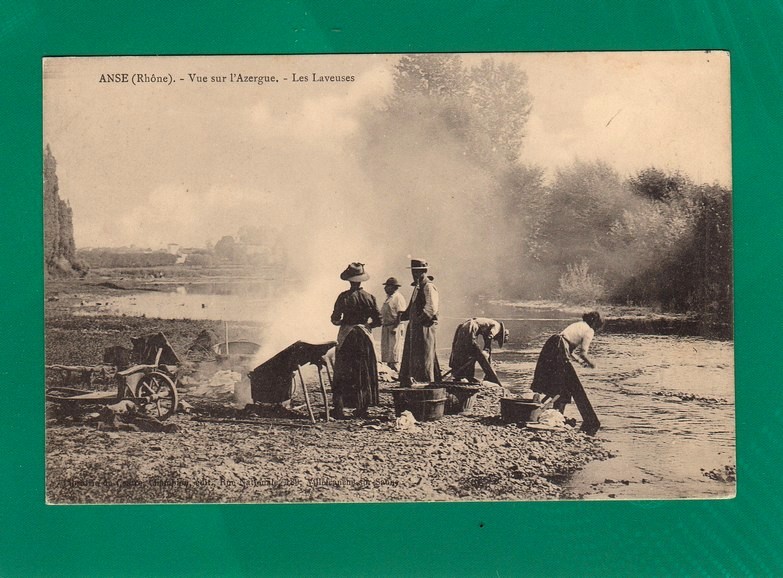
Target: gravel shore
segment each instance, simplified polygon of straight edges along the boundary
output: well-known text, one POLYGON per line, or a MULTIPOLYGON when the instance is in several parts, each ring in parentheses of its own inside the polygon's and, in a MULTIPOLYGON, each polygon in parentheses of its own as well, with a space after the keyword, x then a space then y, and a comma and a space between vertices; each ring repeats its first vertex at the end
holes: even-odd
MULTIPOLYGON (((390 382, 382 384, 379 407, 371 408, 369 419, 325 422, 322 414, 317 424, 311 424, 304 411, 282 416, 252 416, 233 406, 231 397, 199 396, 192 385, 181 389, 181 397, 194 406, 191 414, 178 414, 165 422, 167 432, 127 431, 135 428, 108 428, 97 407, 75 416, 64 414, 57 405, 47 404, 46 450, 47 498, 50 503, 227 502, 338 502, 579 499, 562 488, 568 476, 590 462, 611 457, 600 442, 575 430, 542 431, 504 424, 500 418, 500 387, 484 386, 470 412, 416 425, 411 431, 396 431, 390 382)), ((84 300, 84 286, 56 292, 57 298, 47 301, 46 364, 99 365, 104 347, 130 344, 130 337, 163 330, 176 351, 182 353, 202 329, 220 330, 220 322, 201 320, 174 320, 118 316, 74 316, 73 307, 84 300)), ((258 326, 232 326, 232 339, 253 338, 258 326)), ((100 301, 100 292, 111 293, 111 288, 90 288, 90 299, 100 301)), ((323 412, 320 396, 312 390, 317 412, 323 412)))
POLYGON ((488 500, 538 500, 580 498, 563 494, 562 484, 569 475, 592 460, 610 457, 597 441, 577 431, 535 431, 503 423, 499 416, 499 394, 496 387, 481 392, 472 412, 417 424, 412 431, 395 431, 391 394, 382 389, 381 406, 372 409, 369 419, 312 424, 303 417, 269 418, 245 415, 217 402, 187 398, 194 404, 194 415, 178 415, 166 422, 172 433, 154 433, 131 431, 102 431, 99 418, 82 422, 52 418, 47 428, 47 498, 53 503, 154 502, 337 502, 488 500))

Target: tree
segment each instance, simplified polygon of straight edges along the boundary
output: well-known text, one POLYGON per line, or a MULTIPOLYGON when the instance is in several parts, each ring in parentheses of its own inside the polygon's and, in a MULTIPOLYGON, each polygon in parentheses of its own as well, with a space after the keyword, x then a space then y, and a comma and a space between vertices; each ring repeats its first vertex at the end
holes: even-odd
POLYGON ((733 255, 732 232, 732 194, 730 190, 717 185, 703 185, 696 188, 695 200, 698 210, 693 233, 693 241, 682 254, 682 269, 683 273, 678 284, 687 289, 687 305, 689 309, 699 311, 706 323, 721 324, 729 331, 733 324, 733 278, 732 269, 733 255))
POLYGON ((524 137, 524 131, 531 109, 532 98, 527 90, 527 75, 514 63, 502 62, 498 64, 491 58, 484 59, 480 65, 467 70, 458 55, 429 54, 402 55, 394 69, 394 91, 387 101, 387 110, 419 122, 427 122, 428 117, 439 119, 448 131, 462 140, 464 152, 483 164, 496 164, 500 161, 517 161, 524 137))
POLYGON ((639 171, 635 176, 629 177, 628 182, 630 187, 633 192, 642 197, 650 200, 667 202, 681 197, 693 186, 689 178, 678 171, 672 173, 668 173, 654 167, 650 167, 639 171))
POLYGON ((215 256, 220 259, 224 259, 229 261, 233 261, 236 253, 236 244, 235 239, 231 236, 223 236, 215 245, 214 250, 215 256))
POLYGON ((53 269, 56 265, 56 260, 60 250, 59 221, 59 186, 56 171, 56 161, 47 143, 45 150, 44 161, 44 258, 47 269, 53 269))
POLYGON ((497 65, 493 59, 488 58, 483 60, 479 66, 472 68, 469 74, 470 84, 470 98, 475 110, 478 129, 487 136, 493 151, 497 151, 510 161, 517 161, 525 135, 524 131, 532 106, 532 97, 527 89, 527 75, 516 63, 502 62, 497 65))
MULTIPOLYGON (((658 305, 666 309, 699 313, 706 326, 724 335, 731 335, 733 293, 732 270, 731 191, 716 185, 693 186, 687 177, 677 174, 679 182, 688 185, 668 188, 672 195, 645 195, 645 202, 634 211, 626 210, 610 231, 606 246, 614 271, 613 300, 658 305)), ((647 171, 640 181, 660 185, 666 181, 652 171, 647 171)))
POLYGON ((452 262, 448 273, 455 284, 469 274, 481 291, 493 290, 500 280, 506 287, 514 284, 507 275, 516 276, 521 269, 518 262, 526 258, 526 251, 518 258, 509 252, 526 245, 518 236, 520 229, 505 224, 521 221, 530 203, 514 203, 509 199, 529 188, 533 190, 540 186, 540 173, 527 175, 523 167, 515 174, 516 159, 530 108, 524 73, 516 67, 495 65, 490 58, 473 72, 465 67, 461 57, 454 55, 416 54, 401 56, 394 69, 394 86, 384 108, 366 114, 356 138, 359 157, 378 196, 356 195, 351 209, 358 214, 380 213, 391 223, 406 223, 405 228, 391 240, 403 255, 418 246, 434 262, 452 262), (494 250, 479 250, 480 238, 494 250), (499 79, 502 73, 510 76, 506 82, 499 79), (446 227, 432 224, 449 223, 446 227))
POLYGON ((538 296, 547 291, 551 280, 556 278, 558 273, 554 271, 550 280, 542 270, 541 261, 544 257, 541 236, 544 210, 547 206, 549 192, 544 180, 544 170, 539 167, 514 163, 506 166, 497 179, 496 186, 489 198, 494 201, 493 238, 494 249, 492 253, 501 286, 505 296, 514 298, 538 296), (536 275, 530 274, 535 269, 536 275))
POLYGON ((624 211, 633 205, 631 196, 617 172, 603 161, 589 162, 576 161, 572 166, 557 171, 543 214, 541 237, 546 244, 547 259, 564 267, 568 263, 578 263, 585 259, 595 266, 595 259, 602 256, 601 243, 624 211))
POLYGON ((437 100, 457 99, 467 94, 468 88, 466 74, 460 56, 448 54, 413 54, 402 56, 395 67, 393 75, 394 90, 389 102, 392 107, 398 104, 407 97, 424 97, 437 100))

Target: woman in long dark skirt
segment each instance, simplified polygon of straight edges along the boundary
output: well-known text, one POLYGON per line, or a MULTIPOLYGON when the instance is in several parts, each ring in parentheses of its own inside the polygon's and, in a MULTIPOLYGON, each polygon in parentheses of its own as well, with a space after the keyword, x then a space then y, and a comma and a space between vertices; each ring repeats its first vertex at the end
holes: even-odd
POLYGON ((553 406, 562 413, 574 396, 578 396, 577 405, 583 415, 583 430, 594 433, 600 425, 590 405, 572 362, 576 361, 594 369, 595 365, 587 354, 595 333, 603 324, 599 313, 594 311, 583 314, 583 320, 569 325, 561 333, 551 336, 544 345, 539 356, 535 370, 531 390, 548 398, 559 397, 553 406), (586 409, 589 416, 584 416, 586 409))
POLYGON ((344 417, 343 407, 356 407, 354 416, 363 418, 367 416, 367 407, 378 405, 379 393, 376 355, 370 332, 362 324, 353 327, 345 337, 335 356, 333 384, 332 382, 333 397, 338 400, 335 404, 336 418, 344 417))
POLYGON ((361 283, 369 278, 362 263, 351 263, 339 276, 350 283, 350 289, 340 294, 337 298, 331 318, 332 323, 339 326, 334 366, 334 374, 332 389, 335 419, 345 418, 344 410, 345 406, 357 408, 354 417, 366 417, 368 406, 378 404, 378 384, 376 355, 371 335, 372 328, 381 326, 381 320, 374 296, 361 289, 361 283))

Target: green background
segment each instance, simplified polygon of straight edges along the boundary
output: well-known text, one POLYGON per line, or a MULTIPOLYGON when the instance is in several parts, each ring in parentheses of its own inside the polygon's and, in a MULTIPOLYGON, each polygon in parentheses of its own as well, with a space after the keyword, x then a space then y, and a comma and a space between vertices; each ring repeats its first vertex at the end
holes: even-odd
POLYGON ((669 575, 783 575, 780 438, 781 423, 780 357, 776 340, 781 320, 780 205, 783 72, 783 5, 778 1, 663 1, 458 2, 447 0, 408 3, 330 2, 37 2, 15 0, 0 2, 0 125, 3 147, 0 163, 2 203, 0 301, 3 324, 0 352, 1 427, 0 575, 330 575, 669 575), (738 498, 721 501, 328 505, 95 506, 50 508, 44 505, 43 351, 41 57, 63 55, 235 54, 351 52, 638 50, 724 49, 731 51, 735 222, 738 498))

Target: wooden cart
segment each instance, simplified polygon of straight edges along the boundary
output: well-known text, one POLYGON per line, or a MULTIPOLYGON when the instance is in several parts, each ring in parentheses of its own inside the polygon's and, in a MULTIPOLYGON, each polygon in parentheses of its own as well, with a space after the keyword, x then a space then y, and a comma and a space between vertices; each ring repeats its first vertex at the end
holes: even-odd
POLYGON ((164 421, 176 412, 179 401, 176 384, 177 380, 176 376, 177 366, 162 364, 160 360, 163 349, 159 347, 154 363, 135 365, 114 374, 117 385, 116 391, 92 391, 68 387, 51 387, 46 390, 46 401, 55 403, 65 408, 69 407, 75 410, 78 406, 89 405, 109 405, 125 400, 133 402, 138 412, 164 421))

